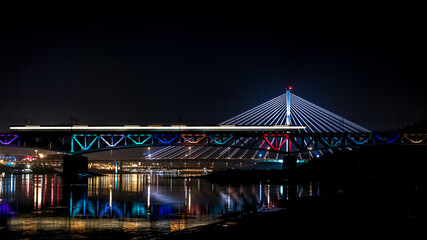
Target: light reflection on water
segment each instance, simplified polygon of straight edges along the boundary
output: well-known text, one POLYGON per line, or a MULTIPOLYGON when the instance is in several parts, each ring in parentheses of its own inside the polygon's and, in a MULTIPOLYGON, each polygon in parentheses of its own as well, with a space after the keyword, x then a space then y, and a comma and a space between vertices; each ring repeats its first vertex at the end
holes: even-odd
POLYGON ((70 186, 63 186, 61 177, 56 176, 24 174, 0 177, 0 229, 12 232, 20 232, 24 234, 37 234, 41 232, 76 234, 105 230, 132 233, 169 232, 206 224, 216 221, 222 214, 243 211, 249 206, 253 209, 259 209, 275 207, 279 199, 287 199, 295 197, 309 196, 318 194, 318 186, 311 183, 307 186, 301 186, 291 187, 284 185, 255 184, 251 185, 221 185, 212 183, 205 179, 193 178, 180 178, 155 175, 135 174, 114 174, 88 178, 88 185, 70 186))

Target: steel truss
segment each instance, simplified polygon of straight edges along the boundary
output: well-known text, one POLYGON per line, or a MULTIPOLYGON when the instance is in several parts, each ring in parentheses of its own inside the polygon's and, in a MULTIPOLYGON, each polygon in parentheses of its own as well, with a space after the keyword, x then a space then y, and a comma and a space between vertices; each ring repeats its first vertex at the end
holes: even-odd
POLYGON ((116 149, 127 148, 155 146, 172 146, 177 145, 200 146, 222 147, 240 149, 248 149, 276 153, 301 153, 311 151, 366 145, 391 144, 405 144, 414 145, 427 144, 427 134, 384 133, 301 133, 292 133, 203 133, 205 134, 195 133, 170 134, 168 133, 146 134, 84 134, 56 135, 42 134, 38 135, 0 134, 0 145, 5 146, 26 147, 50 150, 72 154, 78 154, 116 149))

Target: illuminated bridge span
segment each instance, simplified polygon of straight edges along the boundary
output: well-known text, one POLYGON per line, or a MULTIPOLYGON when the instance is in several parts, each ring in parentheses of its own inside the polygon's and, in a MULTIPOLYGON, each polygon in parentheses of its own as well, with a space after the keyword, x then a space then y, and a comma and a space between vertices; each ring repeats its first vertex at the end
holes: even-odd
POLYGON ((145 157, 153 159, 178 159, 182 158, 195 159, 281 159, 286 154, 308 154, 312 157, 321 156, 326 150, 331 152, 335 149, 344 149, 366 144, 422 144, 427 142, 427 134, 381 133, 375 133, 361 126, 291 93, 288 89, 285 93, 225 121, 216 126, 187 126, 183 125, 161 126, 142 126, 136 125, 114 126, 87 126, 83 125, 65 126, 16 126, 10 127, 10 133, 0 134, 0 145, 46 149, 73 154, 79 154, 123 148, 146 147, 145 157))

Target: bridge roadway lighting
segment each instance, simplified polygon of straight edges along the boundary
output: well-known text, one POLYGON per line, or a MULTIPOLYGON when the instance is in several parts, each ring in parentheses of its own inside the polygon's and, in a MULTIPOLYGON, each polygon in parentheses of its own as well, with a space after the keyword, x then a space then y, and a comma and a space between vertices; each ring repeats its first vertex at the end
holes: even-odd
POLYGON ((47 132, 51 131, 60 132, 67 132, 71 131, 84 132, 115 131, 142 132, 183 132, 187 131, 196 132, 219 132, 250 131, 259 132, 282 131, 302 130, 306 129, 306 126, 277 125, 267 126, 239 126, 231 125, 209 126, 86 126, 88 125, 83 126, 79 125, 80 126, 38 126, 28 125, 26 126, 13 126, 9 127, 10 130, 21 131, 34 131, 47 132))

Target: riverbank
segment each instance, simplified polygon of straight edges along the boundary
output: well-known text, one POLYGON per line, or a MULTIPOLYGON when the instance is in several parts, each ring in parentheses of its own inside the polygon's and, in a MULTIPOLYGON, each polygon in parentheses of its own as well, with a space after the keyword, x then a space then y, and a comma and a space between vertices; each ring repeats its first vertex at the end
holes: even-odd
POLYGON ((359 237, 363 238, 404 236, 409 239, 416 236, 423 230, 422 219, 414 212, 408 211, 404 205, 410 203, 414 198, 410 197, 399 205, 390 206, 382 205, 378 203, 364 200, 360 201, 338 193, 335 197, 321 197, 303 198, 281 204, 282 208, 267 212, 258 212, 233 218, 227 218, 213 224, 171 233, 167 235, 160 236, 156 239, 246 239, 297 237, 302 238, 312 238, 326 237, 336 239, 359 237))
POLYGON ((411 239, 421 233, 427 218, 427 200, 425 193, 426 146, 381 146, 358 149, 348 152, 337 152, 333 155, 328 155, 301 168, 290 171, 241 171, 237 170, 215 173, 207 177, 214 182, 227 182, 231 183, 269 181, 277 183, 294 183, 316 179, 320 187, 321 196, 302 198, 281 199, 278 204, 280 211, 257 213, 239 217, 226 219, 214 224, 172 233, 158 238, 163 239, 253 239, 269 237, 273 238, 294 236, 306 238, 313 237, 317 238, 324 237, 335 239, 353 237, 367 238, 380 237, 403 237, 411 239))

